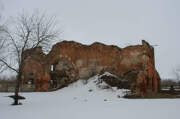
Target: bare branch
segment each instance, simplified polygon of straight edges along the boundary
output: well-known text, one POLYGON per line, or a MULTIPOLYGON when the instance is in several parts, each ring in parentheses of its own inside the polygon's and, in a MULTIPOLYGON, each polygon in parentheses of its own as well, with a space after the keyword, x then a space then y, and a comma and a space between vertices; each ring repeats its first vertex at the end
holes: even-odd
POLYGON ((18 59, 18 63, 20 63, 21 56, 20 52, 21 54, 21 52, 16 42, 16 38, 15 40, 11 33, 7 30, 4 30, 7 35, 8 39, 9 38, 11 42, 10 45, 12 42, 12 46, 15 47, 15 51, 17 55, 18 59))
POLYGON ((9 68, 17 73, 18 73, 18 70, 17 70, 9 65, 7 62, 2 59, 0 59, 0 62, 2 62, 9 68))

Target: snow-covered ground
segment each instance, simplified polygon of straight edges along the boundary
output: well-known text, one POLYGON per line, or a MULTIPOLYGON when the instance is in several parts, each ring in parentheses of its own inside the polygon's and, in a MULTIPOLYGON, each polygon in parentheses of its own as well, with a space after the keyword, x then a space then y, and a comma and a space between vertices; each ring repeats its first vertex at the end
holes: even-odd
POLYGON ((47 92, 21 93, 21 95, 26 97, 26 100, 22 101, 23 105, 17 106, 11 106, 12 100, 5 96, 12 95, 9 93, 0 93, 0 119, 180 119, 180 99, 130 99, 118 98, 123 96, 126 90, 117 90, 116 88, 106 89, 100 89, 106 85, 104 82, 100 83, 98 81, 97 76, 92 78, 85 84, 80 80, 63 89, 53 92, 47 92))

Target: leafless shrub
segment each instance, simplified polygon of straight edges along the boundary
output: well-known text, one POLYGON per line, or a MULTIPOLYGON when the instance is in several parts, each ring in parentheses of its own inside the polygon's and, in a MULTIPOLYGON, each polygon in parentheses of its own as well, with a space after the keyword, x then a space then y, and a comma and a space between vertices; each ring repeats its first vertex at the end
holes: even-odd
POLYGON ((164 88, 168 88, 172 86, 178 86, 179 85, 177 81, 172 79, 163 79, 165 80, 161 80, 161 87, 164 88))

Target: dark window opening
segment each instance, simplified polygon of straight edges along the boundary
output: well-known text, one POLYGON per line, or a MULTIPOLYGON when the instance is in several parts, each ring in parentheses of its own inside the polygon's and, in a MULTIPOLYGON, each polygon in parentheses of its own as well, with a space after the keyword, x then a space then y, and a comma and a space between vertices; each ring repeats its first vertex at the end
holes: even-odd
POLYGON ((30 85, 34 84, 34 80, 35 79, 31 78, 28 80, 28 84, 32 84, 30 85))
POLYGON ((30 72, 28 78, 28 82, 27 83, 32 85, 33 83, 34 85, 34 76, 33 72, 30 72))

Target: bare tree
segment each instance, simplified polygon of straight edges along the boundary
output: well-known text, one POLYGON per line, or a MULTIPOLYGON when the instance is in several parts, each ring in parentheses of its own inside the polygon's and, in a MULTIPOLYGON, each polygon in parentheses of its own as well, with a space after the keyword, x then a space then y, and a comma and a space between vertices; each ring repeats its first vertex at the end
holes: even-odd
POLYGON ((180 81, 180 67, 178 67, 173 70, 173 74, 174 74, 177 81, 180 81))
POLYGON ((5 41, 6 41, 3 46, 6 47, 6 53, 0 58, 0 62, 4 65, 3 66, 8 68, 12 70, 17 73, 17 81, 15 91, 15 95, 11 97, 15 98, 14 99, 14 101, 13 105, 18 105, 19 103, 19 98, 20 96, 18 95, 20 86, 22 81, 21 80, 22 72, 24 63, 27 57, 23 56, 23 52, 28 49, 33 48, 40 46, 44 49, 49 49, 52 44, 50 43, 54 43, 60 34, 58 29, 56 27, 57 25, 55 17, 49 16, 46 15, 48 14, 42 13, 42 14, 37 11, 30 15, 24 12, 16 18, 12 25, 14 26, 9 26, 8 29, 2 29, 5 34, 5 41))
POLYGON ((177 67, 173 69, 173 73, 178 83, 178 84, 180 88, 180 66, 177 66, 177 67))

